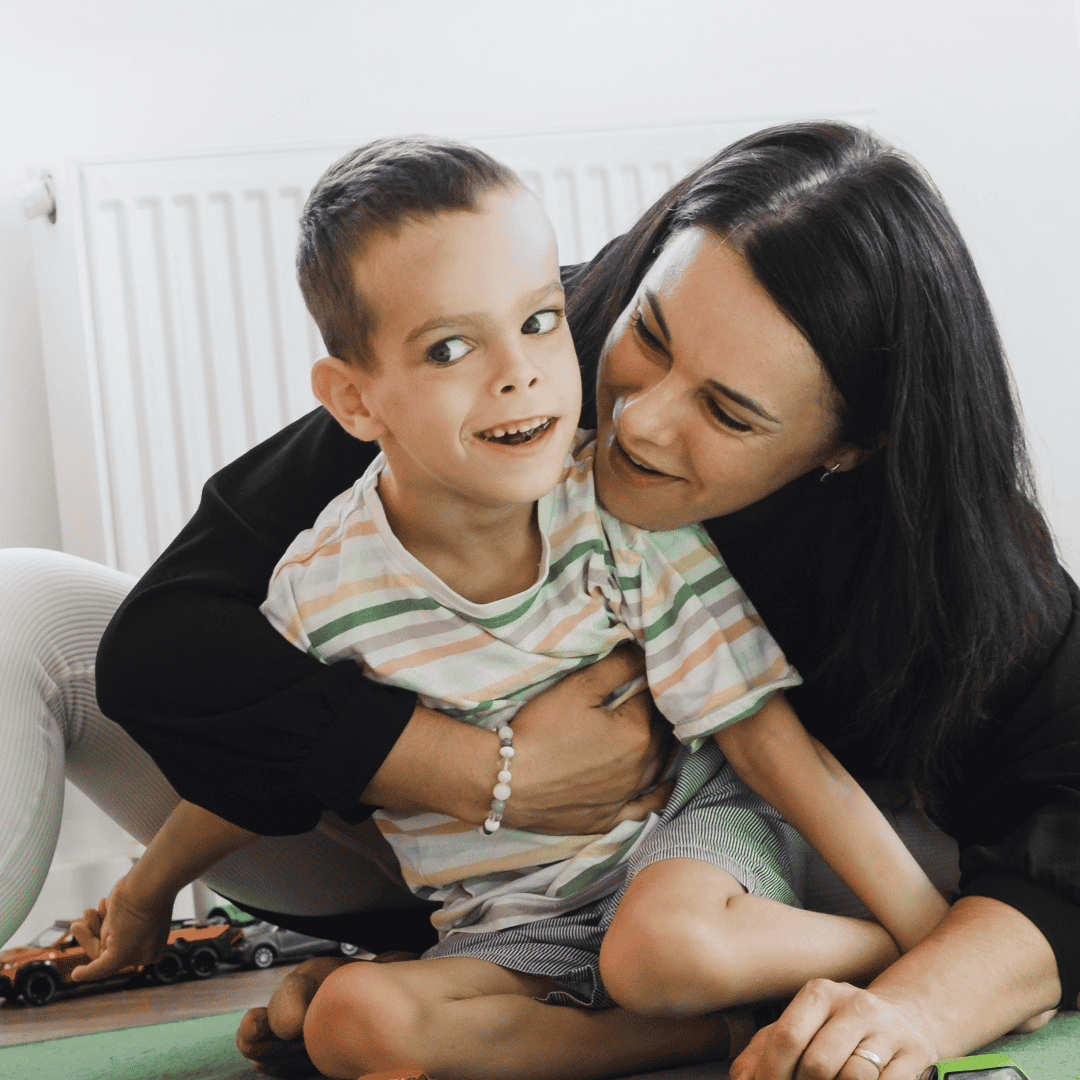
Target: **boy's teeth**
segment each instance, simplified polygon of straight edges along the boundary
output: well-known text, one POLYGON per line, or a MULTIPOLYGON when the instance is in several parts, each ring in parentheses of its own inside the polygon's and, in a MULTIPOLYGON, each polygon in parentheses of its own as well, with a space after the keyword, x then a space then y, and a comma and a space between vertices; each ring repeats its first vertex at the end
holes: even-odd
POLYGON ((505 427, 493 428, 481 433, 480 437, 490 441, 504 439, 510 437, 523 435, 530 437, 546 429, 553 422, 551 417, 539 421, 527 423, 512 424, 505 427))

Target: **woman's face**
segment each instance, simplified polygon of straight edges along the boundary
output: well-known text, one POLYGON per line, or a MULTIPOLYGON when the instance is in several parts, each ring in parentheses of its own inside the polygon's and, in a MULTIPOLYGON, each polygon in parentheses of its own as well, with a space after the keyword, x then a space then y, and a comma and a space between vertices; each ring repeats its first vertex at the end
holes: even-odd
POLYGON ((595 472, 599 500, 615 516, 642 527, 664 531, 747 507, 816 466, 851 468, 859 461, 858 449, 840 443, 836 390, 808 342, 778 309, 736 250, 705 229, 691 227, 672 238, 655 261, 606 341, 598 377, 598 438, 595 472))

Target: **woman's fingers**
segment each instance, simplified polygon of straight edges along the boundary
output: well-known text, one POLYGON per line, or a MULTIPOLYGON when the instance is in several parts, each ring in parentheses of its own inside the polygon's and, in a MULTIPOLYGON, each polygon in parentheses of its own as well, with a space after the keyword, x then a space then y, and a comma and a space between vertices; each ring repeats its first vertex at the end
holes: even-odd
POLYGON ((626 820, 644 821, 650 813, 659 813, 663 811, 674 787, 675 780, 668 780, 657 785, 646 795, 625 804, 615 820, 616 824, 626 820))
MULTIPOLYGON (((803 987, 778 1020, 761 1033, 765 1036, 759 1049, 754 1071, 747 1080, 792 1080, 799 1068, 798 1080, 819 1080, 818 1072, 804 1070, 803 1058, 815 1037, 832 1014, 835 995, 829 991, 838 984, 823 985, 826 980, 815 980, 803 987)), ((812 1060, 806 1063, 813 1070, 821 1067, 817 1061, 812 1060)), ((835 1077, 845 1058, 841 1058, 830 1077, 835 1077)))
POLYGON ((929 1043, 907 1015, 871 992, 820 978, 806 985, 774 1024, 759 1031, 745 1051, 731 1065, 731 1080, 911 1080, 936 1058, 929 1043))
POLYGON ((102 940, 103 926, 103 917, 99 910, 89 908, 84 911, 82 918, 73 922, 69 929, 75 939, 91 959, 91 963, 74 968, 71 973, 72 980, 76 982, 93 979, 102 966, 101 959, 106 951, 102 940))
POLYGON ((732 1062, 729 1068, 730 1080, 755 1080, 762 1054, 771 1036, 771 1024, 756 1032, 747 1046, 732 1062))
POLYGON ((602 659, 582 670, 578 675, 587 686, 591 687, 597 704, 618 687, 645 673, 645 661, 644 652, 636 646, 625 645, 615 649, 602 659))
POLYGON ((637 647, 616 651, 598 663, 569 676, 523 705, 514 718, 516 756, 512 796, 503 823, 512 827, 548 834, 582 834, 606 832, 623 818, 623 810, 658 779, 663 767, 670 741, 670 725, 666 730, 653 722, 651 700, 647 693, 637 694, 612 711, 602 705, 610 693, 639 674, 643 660, 637 647))

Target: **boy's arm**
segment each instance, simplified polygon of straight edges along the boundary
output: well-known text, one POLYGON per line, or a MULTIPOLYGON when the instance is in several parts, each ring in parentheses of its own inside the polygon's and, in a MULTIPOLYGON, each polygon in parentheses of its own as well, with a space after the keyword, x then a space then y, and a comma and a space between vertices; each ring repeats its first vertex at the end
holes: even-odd
POLYGON ((189 802, 181 801, 130 871, 113 888, 108 898, 103 898, 97 909, 86 909, 83 918, 72 924, 71 931, 92 959, 89 964, 73 969, 72 978, 78 982, 106 977, 130 967, 159 960, 167 940, 174 900, 179 890, 221 859, 258 839, 257 835, 189 802))
POLYGON ((904 953, 925 937, 947 913, 948 906, 872 800, 829 751, 807 733, 781 692, 775 694, 757 713, 714 734, 714 738, 741 778, 785 817, 816 850, 893 937, 904 953))

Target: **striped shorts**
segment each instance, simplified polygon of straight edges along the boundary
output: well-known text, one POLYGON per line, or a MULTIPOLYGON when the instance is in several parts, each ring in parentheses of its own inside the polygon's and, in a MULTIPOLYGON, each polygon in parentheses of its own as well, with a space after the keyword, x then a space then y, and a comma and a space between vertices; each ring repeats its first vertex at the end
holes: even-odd
POLYGON ((699 751, 684 758, 670 799, 659 824, 612 876, 610 893, 563 914, 490 933, 453 933, 425 953, 424 957, 468 956, 486 960, 512 970, 552 978, 565 988, 546 997, 547 1003, 601 1009, 616 1005, 603 986, 599 971, 600 944, 629 882, 643 867, 666 859, 690 858, 714 865, 732 875, 751 893, 798 907, 805 867, 806 844, 769 804, 746 786, 710 739, 699 751))

